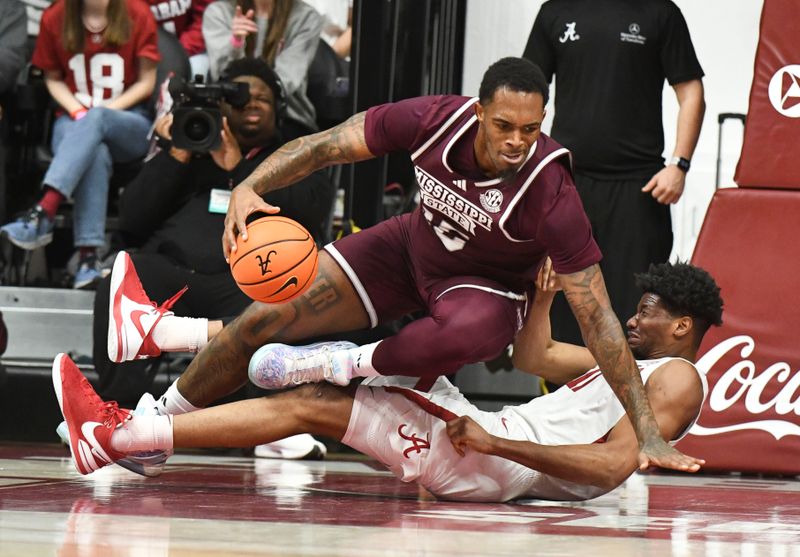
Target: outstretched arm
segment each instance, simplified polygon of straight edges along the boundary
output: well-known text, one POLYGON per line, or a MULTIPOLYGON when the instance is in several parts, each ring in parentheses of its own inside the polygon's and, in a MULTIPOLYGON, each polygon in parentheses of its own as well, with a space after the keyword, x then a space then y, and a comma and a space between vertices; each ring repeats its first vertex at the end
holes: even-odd
MULTIPOLYGON (((467 449, 505 458, 546 474, 583 485, 592 485, 610 490, 618 486, 637 468, 639 451, 636 435, 627 416, 623 416, 610 432, 604 443, 551 446, 525 441, 514 441, 491 435, 469 417, 460 417, 447 423, 447 430, 456 451, 463 455, 467 449)), ((676 439, 697 414, 702 403, 702 388, 696 372, 685 361, 673 360, 664 365, 652 375, 647 384, 647 394, 651 401, 659 429, 659 436, 665 440, 676 439)), ((700 467, 687 469, 693 473, 700 467)))
POLYGON ((595 264, 579 272, 561 275, 561 285, 579 324, 585 342, 603 373, 604 377, 620 401, 631 421, 640 447, 639 462, 640 468, 645 469, 652 465, 693 472, 699 468, 699 460, 681 453, 666 443, 660 436, 655 418, 632 354, 628 346, 619 322, 612 309, 599 265, 595 264))
POLYGON ((235 250, 236 235, 240 230, 246 240, 245 223, 247 217, 254 212, 276 213, 279 209, 264 202, 261 195, 267 192, 287 186, 317 170, 333 165, 348 163, 374 158, 366 144, 364 123, 366 112, 361 112, 351 117, 346 121, 330 129, 314 134, 296 139, 284 145, 262 162, 253 173, 233 190, 225 221, 225 230, 223 236, 223 249, 226 259, 230 254, 231 250, 235 250))
POLYGON ((536 284, 537 290, 524 326, 515 339, 512 359, 514 366, 522 371, 534 374, 556 384, 563 385, 580 374, 594 367, 596 363, 590 351, 583 347, 553 340, 551 334, 550 311, 555 294, 560 288, 557 275, 553 273, 551 260, 547 258, 537 278, 536 284))

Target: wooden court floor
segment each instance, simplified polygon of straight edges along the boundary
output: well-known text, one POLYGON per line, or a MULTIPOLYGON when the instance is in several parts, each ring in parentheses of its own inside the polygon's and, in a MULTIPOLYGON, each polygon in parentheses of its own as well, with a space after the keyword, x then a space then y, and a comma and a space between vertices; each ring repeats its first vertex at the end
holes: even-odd
POLYGON ((605 556, 664 555, 693 556, 800 556, 800 481, 789 479, 707 475, 637 474, 612 493, 592 501, 577 503, 524 501, 512 504, 471 504, 434 501, 414 485, 402 484, 373 461, 330 458, 322 462, 282 461, 203 454, 175 455, 161 477, 148 480, 113 465, 85 478, 76 473, 63 447, 52 445, 7 445, 0 445, 0 556, 126 556, 135 557, 264 555, 281 556, 474 556, 566 555, 605 556))

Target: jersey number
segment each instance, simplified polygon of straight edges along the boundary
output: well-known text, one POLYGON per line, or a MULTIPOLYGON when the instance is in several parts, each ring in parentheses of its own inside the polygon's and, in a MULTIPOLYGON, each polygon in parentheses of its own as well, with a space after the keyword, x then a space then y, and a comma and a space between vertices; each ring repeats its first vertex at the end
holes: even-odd
POLYGON ((460 232, 452 225, 447 221, 443 219, 437 224, 433 224, 434 215, 426 209, 424 209, 424 215, 434 231, 437 235, 445 248, 451 252, 457 251, 462 249, 469 238, 460 232))
POLYGON ((100 106, 104 101, 113 99, 121 94, 124 89, 124 59, 117 53, 99 53, 92 56, 89 63, 89 76, 93 89, 89 91, 84 53, 79 53, 70 58, 68 65, 73 74, 77 91, 74 96, 80 103, 87 107, 100 106))

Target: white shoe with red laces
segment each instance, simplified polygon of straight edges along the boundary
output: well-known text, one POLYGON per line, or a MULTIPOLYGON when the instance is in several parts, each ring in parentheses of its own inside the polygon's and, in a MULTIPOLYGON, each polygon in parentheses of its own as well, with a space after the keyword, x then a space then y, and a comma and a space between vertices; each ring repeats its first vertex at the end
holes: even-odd
POLYGON ((111 275, 109 302, 109 318, 107 347, 109 359, 116 363, 160 356, 161 350, 151 338, 151 333, 162 318, 173 314, 170 309, 189 287, 185 288, 159 306, 148 298, 146 294, 129 255, 121 250, 116 257, 111 275))
POLYGON ((52 374, 55 393, 69 432, 70 448, 74 464, 81 474, 88 474, 127 456, 122 453, 112 450, 110 444, 111 436, 115 429, 130 419, 130 412, 119 408, 116 402, 104 402, 97 394, 78 368, 66 354, 60 352, 53 361, 52 374))

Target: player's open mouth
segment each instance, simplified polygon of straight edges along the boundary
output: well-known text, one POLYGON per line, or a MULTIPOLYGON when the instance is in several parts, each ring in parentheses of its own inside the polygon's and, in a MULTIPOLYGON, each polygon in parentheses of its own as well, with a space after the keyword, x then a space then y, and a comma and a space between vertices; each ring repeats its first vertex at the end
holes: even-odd
POLYGON ((524 160, 525 152, 519 152, 521 153, 511 154, 501 153, 501 158, 508 163, 513 165, 520 164, 524 160))
POLYGON ((260 115, 256 114, 250 114, 245 116, 245 121, 248 123, 259 123, 261 119, 260 115))

